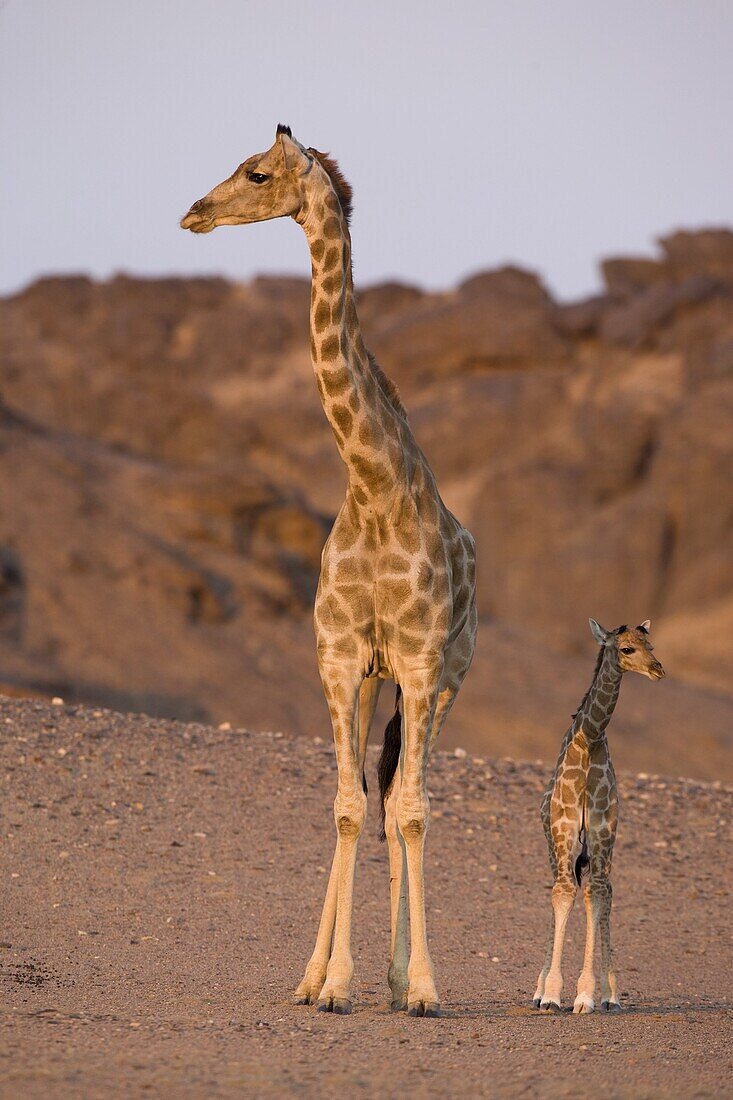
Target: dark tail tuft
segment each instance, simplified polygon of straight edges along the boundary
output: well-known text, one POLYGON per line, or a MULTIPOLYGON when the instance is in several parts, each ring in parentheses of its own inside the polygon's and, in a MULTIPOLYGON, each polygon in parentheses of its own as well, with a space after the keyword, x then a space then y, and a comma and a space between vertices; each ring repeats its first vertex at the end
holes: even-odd
POLYGON ((378 765, 378 775, 381 809, 381 825, 380 838, 383 842, 386 838, 385 823, 385 802, 399 763, 401 744, 401 733, 402 719, 400 707, 401 689, 397 684, 395 703, 395 713, 387 725, 385 731, 383 746, 378 765))
POLYGON ((578 887, 582 886, 584 877, 588 872, 590 868, 590 860, 588 854, 587 843, 584 835, 582 841, 582 847, 580 852, 576 859, 574 867, 574 874, 578 887))

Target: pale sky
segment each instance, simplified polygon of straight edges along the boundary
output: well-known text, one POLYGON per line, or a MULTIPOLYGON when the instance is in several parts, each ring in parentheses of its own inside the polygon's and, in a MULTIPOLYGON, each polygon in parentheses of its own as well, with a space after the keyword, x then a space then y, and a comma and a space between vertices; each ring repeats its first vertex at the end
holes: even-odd
POLYGON ((733 224, 733 2, 720 0, 369 0, 0 0, 0 293, 12 292, 42 274, 84 272, 103 278, 120 271, 141 275, 215 273, 243 280, 257 273, 309 273, 305 240, 290 220, 243 228, 223 228, 199 239, 178 229, 178 217, 247 156, 271 146, 277 121, 288 123, 302 143, 334 153, 355 190, 353 230, 356 281, 363 285, 393 277, 431 288, 448 287, 474 271, 510 261, 539 271, 557 295, 574 298, 598 287, 597 259, 610 254, 650 254, 655 238, 675 228, 733 224))

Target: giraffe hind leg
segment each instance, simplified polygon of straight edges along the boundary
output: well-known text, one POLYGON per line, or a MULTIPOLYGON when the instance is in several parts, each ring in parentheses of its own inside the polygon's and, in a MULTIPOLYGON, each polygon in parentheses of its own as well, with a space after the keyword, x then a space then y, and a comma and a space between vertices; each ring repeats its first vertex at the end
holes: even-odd
POLYGON ((401 785, 402 723, 400 706, 401 690, 397 684, 394 714, 386 728, 378 768, 382 821, 381 839, 387 841, 389 857, 390 890, 391 938, 390 963, 388 973, 388 980, 391 992, 391 1011, 400 1011, 407 1008, 408 972, 407 877, 405 843, 397 825, 396 807, 401 785))
POLYGON ((599 925, 601 948, 601 1010, 605 1012, 620 1012, 621 1008, 618 997, 616 977, 613 967, 610 925, 610 920, 612 901, 612 888, 610 880, 607 880, 607 886, 603 900, 599 925))

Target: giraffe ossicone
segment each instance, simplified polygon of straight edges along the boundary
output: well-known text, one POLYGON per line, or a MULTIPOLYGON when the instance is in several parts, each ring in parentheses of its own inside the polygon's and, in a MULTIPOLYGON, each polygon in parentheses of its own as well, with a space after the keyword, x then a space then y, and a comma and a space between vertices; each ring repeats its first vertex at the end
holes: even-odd
POLYGON ((193 205, 180 224, 194 232, 291 216, 303 227, 309 246, 312 270, 310 321, 312 361, 320 397, 348 476, 346 498, 325 546, 314 612, 319 669, 332 722, 339 784, 334 805, 336 847, 314 950, 295 998, 336 1014, 351 1012, 351 928, 357 847, 367 811, 362 776, 370 728, 382 681, 391 678, 398 686, 398 707, 385 739, 380 770, 380 785, 389 853, 391 909, 391 959, 388 975, 393 1009, 406 1008, 411 1015, 439 1015, 440 1006, 426 934, 423 853, 430 814, 425 778, 429 753, 472 661, 477 626, 474 540, 444 505, 427 461, 414 438, 398 393, 364 346, 358 319, 352 277, 350 232, 351 188, 329 156, 300 144, 282 123, 271 148, 244 161, 233 174, 193 205))
POLYGON ((609 632, 593 619, 588 622, 599 649, 593 678, 565 735, 558 761, 542 800, 540 814, 546 837, 553 877, 552 909, 546 954, 533 999, 534 1007, 547 1011, 561 1010, 562 979, 561 965, 566 925, 579 888, 583 889, 586 917, 586 940, 583 968, 579 976, 573 1012, 584 1015, 595 1010, 595 986, 594 959, 596 938, 600 933, 601 977, 601 1010, 620 1011, 611 947, 610 922, 612 898, 611 867, 618 820, 618 791, 605 732, 616 707, 623 673, 636 672, 656 681, 665 676, 661 663, 654 657, 649 635, 651 624, 648 619, 635 628, 623 625, 609 632))

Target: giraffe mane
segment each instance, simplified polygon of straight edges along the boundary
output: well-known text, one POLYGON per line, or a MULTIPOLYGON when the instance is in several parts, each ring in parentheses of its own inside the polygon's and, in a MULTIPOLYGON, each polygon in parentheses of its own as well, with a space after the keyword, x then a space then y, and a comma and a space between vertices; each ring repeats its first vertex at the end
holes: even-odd
MULTIPOLYGON (((351 186, 345 178, 336 161, 328 154, 319 151, 311 147, 307 151, 313 155, 329 177, 348 225, 353 207, 353 192, 351 186)), ((380 387, 388 402, 403 419, 407 421, 407 412, 401 400, 397 386, 383 371, 372 354, 368 352, 369 365, 380 387)))
POLYGON ((353 192, 350 185, 343 175, 336 161, 328 155, 310 147, 308 152, 313 154, 329 177, 340 204, 343 214, 349 223, 353 207, 353 192))
POLYGON ((376 380, 387 400, 394 410, 406 421, 408 419, 406 410, 402 402, 397 386, 384 372, 370 352, 367 352, 369 363, 376 380))

